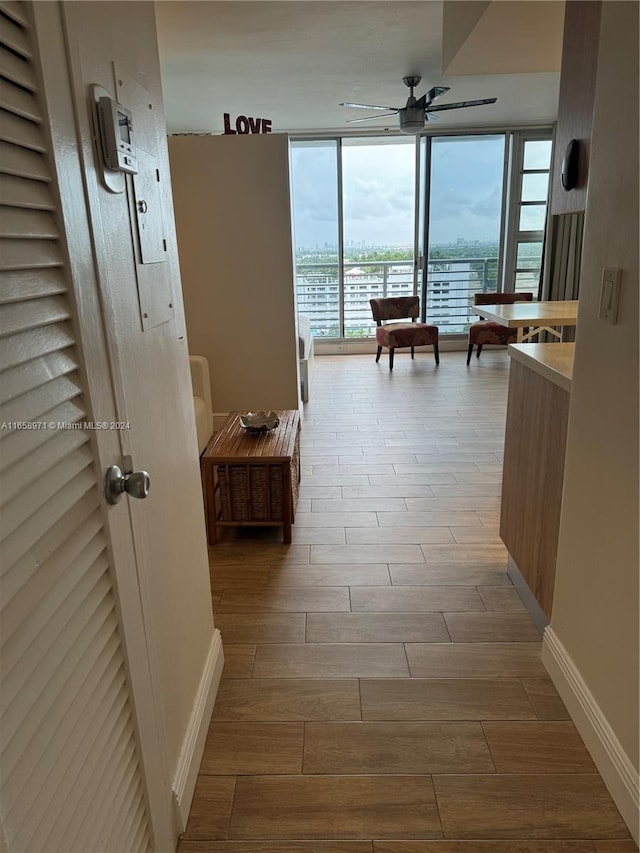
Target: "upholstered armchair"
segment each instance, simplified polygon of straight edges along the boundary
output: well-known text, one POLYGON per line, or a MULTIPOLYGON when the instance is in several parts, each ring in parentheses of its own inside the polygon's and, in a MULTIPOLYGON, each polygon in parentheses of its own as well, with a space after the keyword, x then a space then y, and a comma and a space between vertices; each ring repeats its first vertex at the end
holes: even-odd
MULTIPOLYGON (((471 325, 469 329, 469 340, 467 360, 469 366, 474 346, 477 346, 476 358, 479 358, 484 345, 505 345, 517 342, 517 329, 512 329, 492 321, 479 321, 471 325)), ((529 292, 483 292, 474 294, 474 305, 512 304, 519 301, 533 301, 533 294, 529 292)))
POLYGON ((198 454, 202 453, 213 433, 213 419, 211 389, 209 369, 207 359, 201 356, 189 356, 191 375, 198 447, 198 454))
POLYGON ((410 347, 413 360, 416 346, 432 345, 436 364, 439 364, 438 333, 438 326, 416 322, 419 312, 419 296, 413 296, 370 299, 373 318, 377 322, 376 335, 377 347, 376 364, 379 360, 384 346, 389 348, 389 370, 393 370, 394 356, 394 349, 410 347), (411 322, 387 322, 386 321, 408 320, 411 322))

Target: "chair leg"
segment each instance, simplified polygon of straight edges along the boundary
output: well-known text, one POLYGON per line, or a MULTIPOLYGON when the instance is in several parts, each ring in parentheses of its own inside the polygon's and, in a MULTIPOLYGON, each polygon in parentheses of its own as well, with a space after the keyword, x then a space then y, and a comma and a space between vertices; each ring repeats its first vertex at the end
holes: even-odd
POLYGON ((376 360, 375 358, 376 363, 378 363, 381 356, 382 351, 382 347, 378 345, 377 349, 376 360))
POLYGON ((435 361, 436 365, 439 365, 439 348, 438 344, 434 344, 433 347, 435 361))
POLYGON ((476 357, 477 358, 479 358, 482 350, 483 346, 482 344, 479 344, 477 348, 476 357))
POLYGON ((411 349, 411 359, 414 359, 415 353, 415 347, 412 346, 411 349))
POLYGON ((468 348, 467 361, 467 367, 470 363, 470 361, 473 351, 473 344, 469 344, 468 348))
POLYGON ((391 371, 393 370, 394 354, 394 349, 390 347, 389 352, 389 370, 391 371))

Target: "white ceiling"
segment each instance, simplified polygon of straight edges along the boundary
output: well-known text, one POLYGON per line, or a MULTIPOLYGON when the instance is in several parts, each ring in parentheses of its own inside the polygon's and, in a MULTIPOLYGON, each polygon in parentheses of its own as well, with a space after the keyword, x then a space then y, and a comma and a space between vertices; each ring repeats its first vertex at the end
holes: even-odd
MULTIPOLYGON (((443 3, 430 0, 344 0, 324 2, 312 0, 275 0, 222 2, 161 0, 156 6, 159 45, 168 132, 223 132, 223 113, 272 119, 273 131, 356 130, 396 127, 396 118, 347 125, 346 120, 370 115, 365 111, 338 107, 341 100, 403 106, 408 94, 401 77, 416 74, 424 77, 417 96, 433 85, 449 85, 451 90, 440 103, 497 96, 497 104, 442 113, 437 128, 529 124, 555 121, 557 111, 559 72, 450 76, 442 76, 443 3)), ((554 4, 538 3, 540 8, 554 4)))

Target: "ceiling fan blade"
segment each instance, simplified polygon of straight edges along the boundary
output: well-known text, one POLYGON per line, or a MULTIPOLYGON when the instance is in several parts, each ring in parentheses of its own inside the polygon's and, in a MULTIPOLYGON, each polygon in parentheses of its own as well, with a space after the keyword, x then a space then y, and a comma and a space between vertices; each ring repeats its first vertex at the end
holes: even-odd
POLYGON ((386 106, 365 104, 345 102, 338 105, 345 107, 358 108, 362 108, 380 110, 398 110, 398 108, 391 106, 386 106))
POLYGON ((356 119, 351 119, 347 120, 347 123, 352 123, 363 122, 373 120, 379 120, 379 119, 391 116, 396 116, 398 113, 397 109, 394 113, 386 113, 381 115, 377 115, 356 119))
POLYGON ((430 105, 432 103, 444 94, 449 91, 450 91, 450 87, 442 86, 434 86, 422 97, 426 98, 426 105, 430 105))
POLYGON ((421 109, 426 109, 437 99, 450 90, 450 87, 432 87, 429 91, 419 98, 412 106, 412 108, 421 109))
POLYGON ((426 121, 434 121, 439 119, 439 116, 426 111, 425 114, 426 121))
POLYGON ((495 103, 498 99, 494 97, 486 99, 466 101, 432 107, 430 105, 426 108, 428 112, 437 111, 441 111, 475 106, 495 103))

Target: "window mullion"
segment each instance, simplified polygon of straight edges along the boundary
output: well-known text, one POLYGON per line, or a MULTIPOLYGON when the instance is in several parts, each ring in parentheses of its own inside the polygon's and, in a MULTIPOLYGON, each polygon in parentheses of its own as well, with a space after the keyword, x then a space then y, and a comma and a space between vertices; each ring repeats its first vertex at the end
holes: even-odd
POLYGON ((345 335, 344 286, 344 230, 343 207, 343 181, 342 158, 342 138, 338 138, 337 143, 337 171, 338 193, 337 203, 338 209, 338 286, 339 308, 339 334, 341 339, 344 339, 345 335))
POLYGON ((498 266, 496 274, 496 285, 499 290, 504 290, 504 283, 506 266, 505 247, 507 240, 507 230, 506 226, 511 195, 510 192, 510 171, 512 158, 513 138, 513 133, 505 134, 502 191, 500 221, 501 225, 500 232, 498 254, 498 266))
POLYGON ((524 143, 520 134, 515 132, 512 136, 510 180, 509 185, 509 203, 505 231, 506 246, 505 259, 505 272, 503 280, 503 291, 512 293, 515 289, 515 270, 517 258, 517 224, 519 220, 519 204, 521 192, 524 143))

